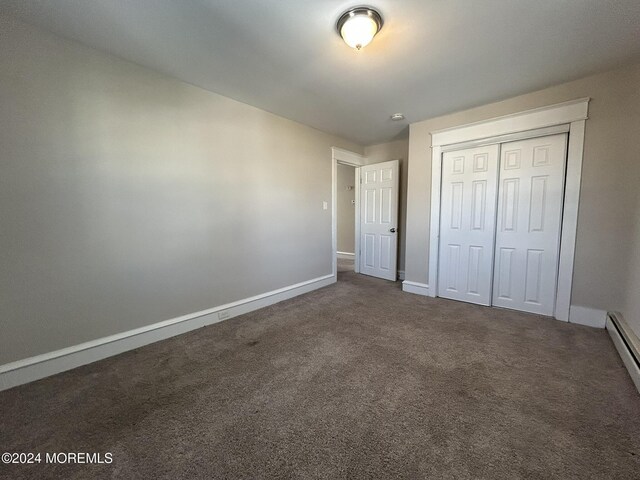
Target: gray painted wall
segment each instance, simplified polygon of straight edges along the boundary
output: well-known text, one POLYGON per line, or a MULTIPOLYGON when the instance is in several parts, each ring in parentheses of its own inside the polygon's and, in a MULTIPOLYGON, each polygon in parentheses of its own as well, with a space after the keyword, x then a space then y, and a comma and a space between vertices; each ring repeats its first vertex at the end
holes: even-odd
POLYGON ((337 211, 337 250, 340 252, 351 253, 355 253, 355 206, 353 202, 355 199, 355 167, 347 165, 337 164, 337 199, 336 203, 337 211), (346 187, 351 187, 350 191, 346 187))
POLYGON ((410 130, 408 198, 407 202, 406 279, 428 284, 428 269, 431 163, 431 131, 441 129, 583 97, 591 97, 586 132, 572 299, 572 304, 604 310, 621 310, 636 332, 640 333, 640 211, 638 188, 640 174, 640 65, 633 65, 625 68, 592 76, 500 102, 412 124, 410 130))
POLYGON ((331 273, 331 209, 322 210, 322 202, 331 200, 331 145, 362 153, 361 147, 294 122, 186 84, 3 17, 0 22, 0 314, 0 364, 21 359, 227 303, 331 273))
POLYGON ((366 164, 371 164, 378 163, 390 160, 400 160, 400 178, 399 209, 398 216, 399 220, 398 239, 398 270, 405 270, 405 264, 406 217, 407 187, 408 171, 408 160, 409 138, 407 138, 381 144, 365 147, 366 164))

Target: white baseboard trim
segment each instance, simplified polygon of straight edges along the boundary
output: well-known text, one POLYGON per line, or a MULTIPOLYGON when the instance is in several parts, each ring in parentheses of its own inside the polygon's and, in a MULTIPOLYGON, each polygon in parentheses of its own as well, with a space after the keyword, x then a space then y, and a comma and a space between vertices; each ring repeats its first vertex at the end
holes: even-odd
POLYGON ((623 362, 630 375, 631 378, 639 393, 640 393, 640 368, 629 348, 628 344, 628 340, 623 339, 623 335, 629 336, 629 335, 633 336, 636 343, 638 342, 637 337, 629 330, 629 332, 623 330, 628 329, 624 320, 621 323, 618 316, 618 326, 623 329, 622 335, 618 328, 614 323, 610 315, 607 315, 606 324, 606 328, 623 362))
POLYGON ((405 279, 405 271, 403 270, 398 270, 397 275, 398 273, 398 279, 402 281, 406 280, 405 279))
POLYGON ((569 323, 574 323, 599 328, 605 328, 607 313, 606 311, 575 305, 571 305, 569 312, 569 323))
POLYGON ((429 286, 426 284, 404 280, 402 286, 403 291, 406 292, 425 296, 429 296, 429 286))
POLYGON ((344 252, 338 251, 337 254, 337 258, 345 259, 349 259, 351 260, 355 259, 355 253, 344 252))
POLYGON ((0 366, 0 391, 56 374, 143 346, 247 313, 335 283, 336 279, 333 274, 317 278, 234 302, 135 329, 44 354, 17 361, 0 366))

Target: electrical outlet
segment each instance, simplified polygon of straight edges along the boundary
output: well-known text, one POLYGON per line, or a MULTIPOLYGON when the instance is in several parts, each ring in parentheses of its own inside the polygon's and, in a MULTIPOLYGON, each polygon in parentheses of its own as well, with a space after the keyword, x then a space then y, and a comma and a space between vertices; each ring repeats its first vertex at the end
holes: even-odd
POLYGON ((229 310, 226 310, 218 312, 218 316, 219 320, 224 320, 229 318, 230 317, 230 313, 229 310))

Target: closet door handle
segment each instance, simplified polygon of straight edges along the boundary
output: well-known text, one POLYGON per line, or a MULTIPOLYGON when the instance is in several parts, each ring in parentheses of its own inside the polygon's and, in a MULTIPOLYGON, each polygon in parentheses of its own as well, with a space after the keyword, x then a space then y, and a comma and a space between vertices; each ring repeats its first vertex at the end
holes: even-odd
POLYGON ((394 233, 396 232, 396 229, 395 228, 391 228, 389 231, 389 232, 394 233))

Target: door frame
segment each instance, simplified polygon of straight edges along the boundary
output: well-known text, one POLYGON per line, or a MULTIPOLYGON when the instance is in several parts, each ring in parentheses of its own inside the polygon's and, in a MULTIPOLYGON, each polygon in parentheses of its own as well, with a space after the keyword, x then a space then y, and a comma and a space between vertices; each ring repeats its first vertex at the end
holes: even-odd
POLYGON ((351 166, 355 168, 355 240, 354 247, 355 251, 354 264, 354 271, 359 274, 360 258, 360 180, 360 167, 366 165, 366 158, 362 155, 343 149, 336 147, 332 147, 332 195, 331 204, 332 226, 332 273, 335 281, 337 281, 337 165, 340 164, 351 166))
POLYGON ((569 322, 569 316, 574 263, 581 176, 584 146, 585 123, 588 118, 588 105, 591 98, 587 97, 455 127, 431 132, 432 142, 431 197, 430 216, 429 277, 428 295, 436 298, 438 290, 438 270, 440 235, 440 215, 442 168, 442 153, 446 151, 492 143, 501 143, 557 133, 564 131, 569 133, 567 152, 566 179, 561 234, 558 278, 554 314, 555 319, 569 322))

